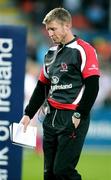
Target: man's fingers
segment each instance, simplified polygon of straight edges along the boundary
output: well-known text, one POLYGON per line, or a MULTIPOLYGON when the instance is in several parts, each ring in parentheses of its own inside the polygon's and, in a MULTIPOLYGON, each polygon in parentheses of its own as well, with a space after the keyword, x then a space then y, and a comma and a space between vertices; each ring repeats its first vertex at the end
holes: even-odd
POLYGON ((23 123, 24 127, 24 132, 26 132, 27 128, 28 124, 29 126, 30 121, 25 121, 27 122, 23 123))
POLYGON ((24 134, 26 132, 27 128, 28 125, 24 125, 24 130, 23 128, 24 134))
POLYGON ((27 128, 28 124, 29 126, 30 121, 29 117, 25 116, 21 119, 20 123, 23 124, 24 128, 23 126, 23 132, 26 132, 27 128))
POLYGON ((80 122, 80 119, 79 119, 72 117, 72 121, 75 127, 76 128, 77 128, 80 122))

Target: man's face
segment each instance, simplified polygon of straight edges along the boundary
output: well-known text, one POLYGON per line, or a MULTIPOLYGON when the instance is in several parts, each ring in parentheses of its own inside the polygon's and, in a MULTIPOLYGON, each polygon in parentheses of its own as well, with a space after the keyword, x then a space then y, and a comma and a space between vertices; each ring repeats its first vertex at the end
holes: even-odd
POLYGON ((56 44, 65 43, 66 33, 67 35, 68 28, 66 23, 61 23, 60 21, 56 20, 52 21, 50 23, 46 24, 46 29, 48 32, 49 36, 52 40, 54 44, 56 44))

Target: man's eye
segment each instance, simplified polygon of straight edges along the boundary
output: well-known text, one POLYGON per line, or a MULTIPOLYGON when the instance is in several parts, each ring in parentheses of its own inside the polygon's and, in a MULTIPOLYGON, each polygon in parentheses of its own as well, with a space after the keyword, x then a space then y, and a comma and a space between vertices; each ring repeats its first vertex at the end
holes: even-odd
POLYGON ((52 31, 54 31, 58 28, 51 28, 52 31))
POLYGON ((50 29, 53 31, 56 29, 52 28, 50 29))

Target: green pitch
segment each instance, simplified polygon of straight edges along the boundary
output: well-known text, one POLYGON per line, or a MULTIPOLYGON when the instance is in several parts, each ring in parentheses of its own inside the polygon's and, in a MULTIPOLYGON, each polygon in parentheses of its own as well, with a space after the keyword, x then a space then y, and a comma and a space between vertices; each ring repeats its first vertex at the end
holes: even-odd
MULTIPOLYGON (((111 150, 110 152, 108 151, 87 151, 83 150, 79 163, 77 167, 77 168, 82 175, 83 179, 84 180, 110 180, 111 178, 111 150)), ((22 176, 22 180, 43 180, 43 155, 39 155, 35 152, 32 150, 26 150, 25 148, 23 155, 23 167, 22 176)))

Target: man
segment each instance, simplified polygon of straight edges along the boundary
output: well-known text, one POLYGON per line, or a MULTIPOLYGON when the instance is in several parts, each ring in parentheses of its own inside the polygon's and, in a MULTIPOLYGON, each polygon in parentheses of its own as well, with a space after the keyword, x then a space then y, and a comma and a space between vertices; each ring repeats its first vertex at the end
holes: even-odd
POLYGON ((21 121, 24 125, 24 131, 25 131, 32 118, 43 103, 47 94, 47 100, 49 108, 46 116, 43 123, 43 139, 44 161, 44 180, 81 180, 81 176, 75 168, 78 162, 83 145, 86 134, 89 126, 89 114, 97 96, 99 87, 99 72, 97 56, 95 51, 93 47, 73 34, 71 30, 71 16, 69 12, 63 8, 55 8, 48 13, 43 20, 43 24, 45 24, 49 36, 54 43, 54 47, 50 48, 48 52, 45 57, 44 66, 40 74, 39 80, 30 100, 28 105, 25 110, 25 114, 21 121))

